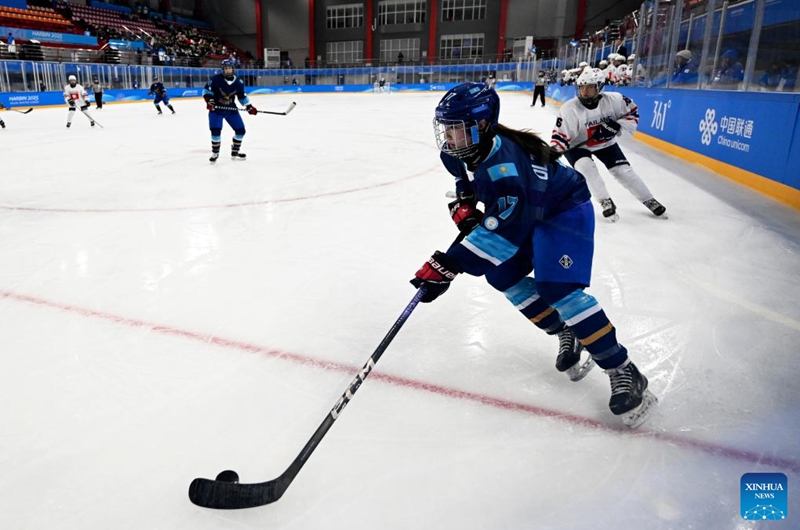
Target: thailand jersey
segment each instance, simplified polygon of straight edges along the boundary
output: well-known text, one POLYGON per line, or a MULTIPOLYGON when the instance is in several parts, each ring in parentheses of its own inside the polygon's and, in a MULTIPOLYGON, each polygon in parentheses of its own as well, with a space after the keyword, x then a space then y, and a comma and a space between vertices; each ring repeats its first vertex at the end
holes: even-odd
POLYGON ((156 82, 152 84, 151 85, 149 91, 149 92, 154 94, 158 96, 162 96, 166 94, 166 90, 162 82, 156 82))
MULTIPOLYGON (((552 133, 551 145, 559 152, 567 151, 571 146, 579 144, 591 137, 601 122, 615 120, 621 125, 621 131, 632 135, 637 128, 639 119, 638 108, 632 100, 622 94, 614 92, 603 92, 597 106, 593 109, 586 108, 576 97, 562 105, 552 133)), ((581 147, 590 151, 595 151, 617 143, 617 138, 615 137, 602 143, 591 139, 581 147)))
POLYGON ((496 135, 491 152, 472 174, 472 179, 467 181, 469 174, 464 163, 449 155, 441 156, 445 166, 456 178, 457 189, 474 191, 477 200, 485 205, 485 214, 482 224, 475 228, 464 240, 450 247, 446 253, 456 259, 463 271, 469 274, 479 276, 514 256, 520 248, 530 242, 534 230, 559 214, 590 200, 590 193, 583 177, 572 169, 557 162, 543 165, 516 143, 507 137, 496 135))
MULTIPOLYGON (((236 76, 231 80, 226 80, 223 74, 215 74, 207 83, 204 88, 203 97, 212 100, 215 106, 221 106, 230 108, 229 112, 235 112, 236 97, 242 105, 248 105, 250 102, 244 91, 244 83, 236 76)), ((224 110, 220 109, 216 109, 215 112, 227 112, 224 110)))
POLYGON ((81 103, 89 104, 87 91, 85 89, 81 84, 76 84, 74 87, 68 84, 64 86, 63 95, 65 102, 69 102, 71 100, 76 102, 76 104, 81 103))

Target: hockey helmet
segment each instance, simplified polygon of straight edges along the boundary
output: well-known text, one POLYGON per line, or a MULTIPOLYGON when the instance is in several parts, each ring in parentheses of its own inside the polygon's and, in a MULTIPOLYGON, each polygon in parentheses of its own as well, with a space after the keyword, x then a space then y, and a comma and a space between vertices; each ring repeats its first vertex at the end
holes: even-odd
POLYGON ((233 79, 235 66, 235 60, 229 58, 221 61, 221 67, 223 75, 227 79, 233 79))
POLYGON ((71 75, 69 76, 68 77, 68 81, 70 84, 77 83, 77 79, 75 75, 71 75))
POLYGON ((594 68, 590 69, 586 68, 581 74, 576 81, 578 95, 577 96, 581 103, 588 108, 594 108, 600 99, 603 86, 605 81, 605 77, 600 69, 594 68), (583 96, 580 89, 585 86, 595 86, 596 90, 595 94, 590 96, 583 96))
POLYGON ((433 125, 438 148, 445 153, 460 159, 470 158, 477 153, 480 141, 484 138, 491 138, 493 134, 492 130, 498 123, 500 107, 500 100, 494 89, 484 83, 467 82, 454 87, 444 95, 436 107, 433 125))

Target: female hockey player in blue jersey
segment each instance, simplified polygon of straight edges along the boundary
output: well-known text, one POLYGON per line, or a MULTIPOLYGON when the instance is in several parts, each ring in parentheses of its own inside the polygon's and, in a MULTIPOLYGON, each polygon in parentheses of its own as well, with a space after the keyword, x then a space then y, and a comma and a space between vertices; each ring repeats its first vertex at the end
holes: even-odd
POLYGON ((248 113, 252 115, 257 114, 257 110, 250 102, 244 91, 244 83, 234 74, 234 62, 231 58, 221 61, 222 73, 212 77, 205 86, 203 98, 204 97, 209 114, 209 125, 211 133, 212 147, 212 154, 209 160, 213 163, 218 159, 221 143, 221 135, 223 120, 229 124, 234 131, 231 149, 231 157, 235 160, 244 160, 247 156, 239 151, 246 131, 243 121, 236 106, 236 99, 245 106, 248 113))
POLYGON ((175 110, 170 103, 170 99, 163 84, 158 77, 154 77, 147 95, 155 95, 154 101, 154 105, 157 110, 159 115, 163 114, 159 104, 163 101, 173 114, 175 114, 175 110))
POLYGON ((632 428, 646 420, 650 407, 658 401, 648 389, 648 380, 629 359, 626 348, 617 342, 615 330, 596 299, 583 290, 590 285, 594 240, 594 216, 587 185, 582 175, 557 161, 560 155, 533 133, 511 129, 498 123, 500 101, 495 91, 483 83, 464 83, 448 91, 436 107, 434 128, 443 163, 456 180, 457 200, 450 204, 452 218, 467 236, 444 252, 437 251, 417 272, 411 284, 427 289, 421 302, 430 302, 446 291, 457 274, 484 275, 491 286, 502 292, 523 315, 548 334, 559 336, 560 344, 557 368, 567 373, 573 381, 580 380, 593 365, 590 361, 580 364, 581 349, 585 348, 593 361, 609 374, 611 386, 610 410, 632 428), (477 209, 477 201, 485 204, 485 215, 477 209), (534 270, 535 279, 528 275, 534 270))

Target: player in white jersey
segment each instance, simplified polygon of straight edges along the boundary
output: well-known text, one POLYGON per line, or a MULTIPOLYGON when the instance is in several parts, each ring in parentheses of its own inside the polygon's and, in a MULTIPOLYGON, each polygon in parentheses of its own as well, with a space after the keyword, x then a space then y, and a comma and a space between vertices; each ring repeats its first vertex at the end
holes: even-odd
POLYGON ((615 206, 593 159, 594 156, 605 165, 609 171, 634 197, 645 205, 654 215, 665 218, 666 208, 655 199, 647 186, 633 169, 617 143, 617 137, 624 132, 633 135, 638 125, 638 108, 632 100, 619 93, 602 93, 604 81, 603 74, 599 69, 586 69, 577 79, 578 95, 561 107, 552 135, 551 144, 557 151, 561 151, 574 168, 584 176, 594 199, 599 202, 603 210, 603 216, 613 221, 619 220, 615 206))
POLYGON ((77 83, 77 78, 73 75, 68 76, 68 84, 64 86, 63 96, 65 101, 69 106, 68 121, 66 125, 69 128, 77 108, 80 108, 81 112, 86 115, 89 120, 92 127, 95 127, 95 121, 88 111, 90 104, 87 92, 83 86, 77 83))

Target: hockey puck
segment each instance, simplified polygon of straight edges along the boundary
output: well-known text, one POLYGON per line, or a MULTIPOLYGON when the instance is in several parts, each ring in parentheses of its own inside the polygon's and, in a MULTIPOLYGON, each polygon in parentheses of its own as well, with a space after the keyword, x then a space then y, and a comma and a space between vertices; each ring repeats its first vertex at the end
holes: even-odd
POLYGON ((226 470, 219 473, 216 478, 217 481, 232 483, 239 483, 239 478, 238 473, 232 470, 226 470))

